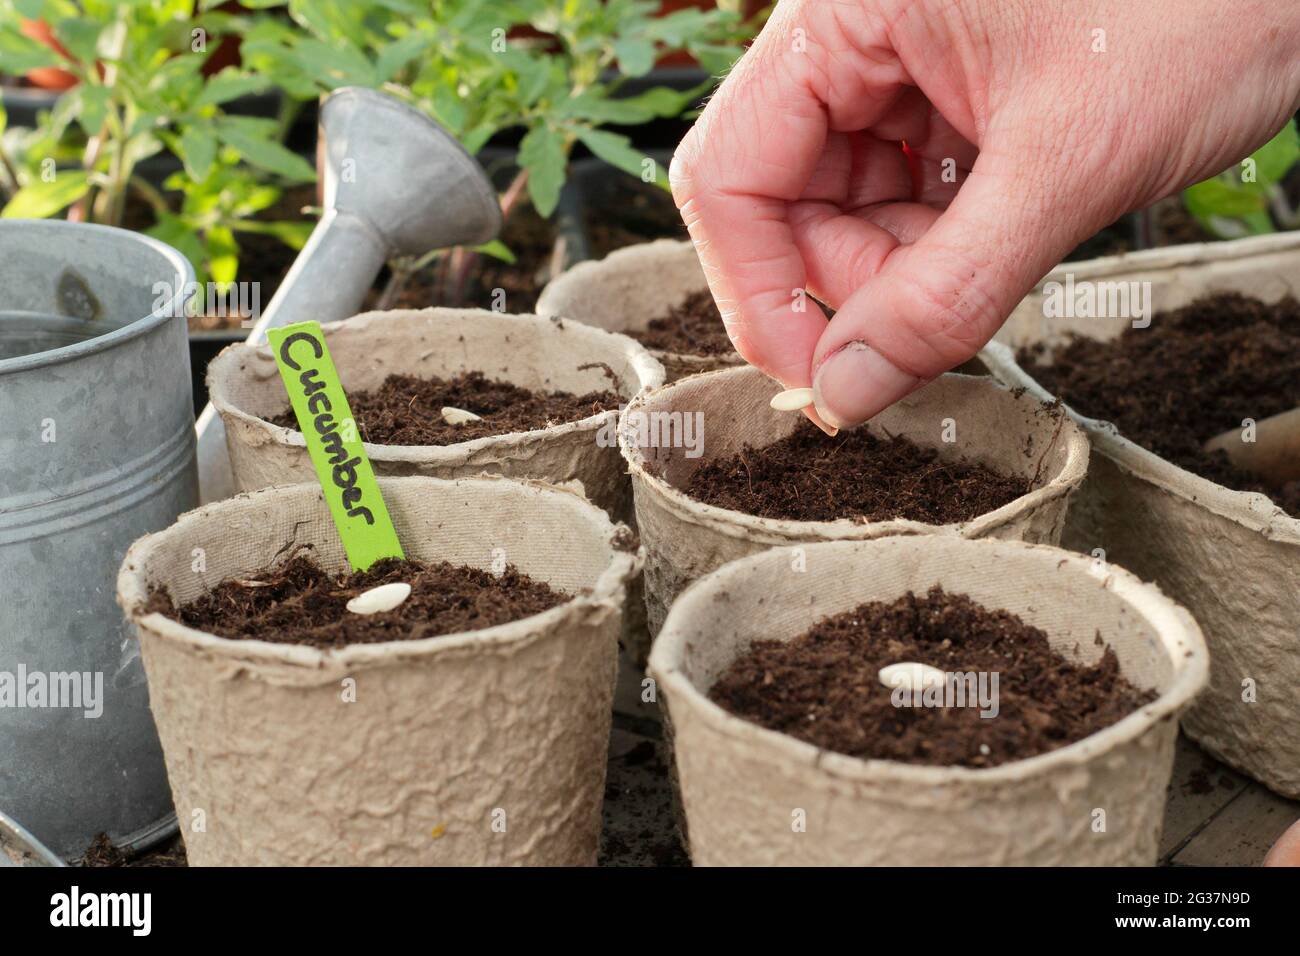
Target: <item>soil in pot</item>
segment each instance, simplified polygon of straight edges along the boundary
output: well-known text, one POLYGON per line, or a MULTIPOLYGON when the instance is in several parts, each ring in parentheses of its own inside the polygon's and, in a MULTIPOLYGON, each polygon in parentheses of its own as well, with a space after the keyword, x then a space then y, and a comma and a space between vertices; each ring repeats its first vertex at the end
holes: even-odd
POLYGON ((727 354, 733 349, 711 291, 704 289, 691 294, 680 304, 661 316, 650 321, 644 330, 627 332, 646 347, 670 353, 688 355, 714 355, 727 354))
POLYGON ((909 593, 892 602, 872 602, 828 618, 791 641, 760 640, 718 677, 708 694, 715 703, 743 719, 828 750, 860 758, 892 760, 911 764, 987 768, 1049 752, 1108 727, 1155 698, 1155 692, 1137 689, 1122 676, 1116 655, 1108 646, 1093 666, 1072 662, 1052 649, 1045 633, 1006 611, 986 609, 965 595, 949 594, 936 585, 924 596, 909 593), (892 690, 879 681, 879 668, 902 662, 922 662, 947 673, 999 675, 995 695, 990 676, 985 701, 966 706, 895 706, 892 690), (984 702, 996 700, 997 716, 985 716, 984 702))
POLYGON ((1215 242, 1222 238, 1205 229, 1201 224, 1187 209, 1179 197, 1171 197, 1150 208, 1147 212, 1152 219, 1151 228, 1153 233, 1151 240, 1153 246, 1160 247, 1194 243, 1215 242))
POLYGON ((566 595, 508 565, 499 576, 473 567, 399 559, 382 559, 363 572, 329 573, 306 554, 296 553, 284 561, 239 579, 227 580, 200 597, 177 608, 165 589, 152 592, 147 610, 159 612, 190 627, 230 639, 313 646, 333 650, 349 645, 414 640, 492 627, 541 613, 570 599, 566 595), (411 585, 411 594, 393 610, 360 615, 347 609, 348 602, 374 587, 399 581, 411 585))
POLYGON ((866 522, 908 519, 936 525, 968 521, 1005 505, 1029 491, 1033 483, 1023 477, 1001 474, 979 463, 941 458, 935 449, 920 446, 901 436, 879 438, 860 428, 830 439, 809 423, 803 422, 791 435, 761 449, 748 446, 738 455, 705 463, 692 474, 684 490, 687 495, 706 504, 767 518, 812 521, 847 519, 866 522))
POLYGON ((1068 262, 1079 261, 1125 253, 1135 249, 1134 230, 1131 221, 1126 218, 1118 221, 1103 229, 1084 241, 1067 255, 1063 261, 1068 262))
POLYGON ((599 259, 620 248, 661 238, 684 239, 689 237, 684 222, 670 194, 656 185, 627 176, 610 174, 605 176, 592 176, 584 189, 584 208, 583 223, 588 238, 590 258, 599 259))
POLYGON ((1115 423, 1123 436, 1181 467, 1233 490, 1264 492, 1291 515, 1300 515, 1300 482, 1268 488, 1255 477, 1234 467, 1223 452, 1203 452, 1202 443, 1224 431, 1241 428, 1243 419, 1260 420, 1300 406, 1300 302, 1290 297, 1272 305, 1232 292, 1204 297, 1180 309, 1154 315, 1149 328, 1129 328, 1110 342, 1077 336, 1049 357, 1041 344, 1021 349, 1017 358, 1025 371, 1081 414, 1115 423))
MULTIPOLYGON (((490 379, 476 370, 449 379, 393 374, 378 389, 349 392, 349 402, 363 442, 388 445, 443 445, 503 434, 540 429, 562 423, 580 420, 602 412, 618 409, 622 400, 613 390, 595 391, 580 395, 562 391, 533 391, 508 382, 490 379), (480 416, 481 420, 449 425, 440 414, 443 407, 460 409, 480 416)), ((277 425, 295 429, 299 427, 291 408, 268 420, 277 425)))
MULTIPOLYGON (((644 329, 625 332, 648 348, 681 355, 709 356, 730 354, 734 348, 725 329, 721 314, 710 291, 705 289, 693 293, 663 315, 651 320, 644 329)), ((809 299, 811 303, 821 308, 828 319, 833 318, 835 311, 814 299, 809 299)))
MULTIPOLYGON (((553 224, 538 214, 531 204, 525 203, 513 209, 505 222, 499 238, 516 258, 513 265, 483 254, 475 258, 459 292, 454 288, 458 281, 449 275, 449 258, 439 257, 411 276, 384 307, 388 309, 421 309, 433 306, 455 306, 494 308, 494 289, 503 289, 505 294, 505 311, 517 314, 534 312, 538 297, 551 275, 555 253, 556 231, 553 224)), ((389 270, 383 269, 363 310, 376 309, 390 277, 389 270)))
POLYGON ((133 853, 114 846, 107 834, 101 833, 96 836, 76 865, 92 868, 165 868, 184 867, 188 865, 185 847, 178 835, 146 851, 133 853))

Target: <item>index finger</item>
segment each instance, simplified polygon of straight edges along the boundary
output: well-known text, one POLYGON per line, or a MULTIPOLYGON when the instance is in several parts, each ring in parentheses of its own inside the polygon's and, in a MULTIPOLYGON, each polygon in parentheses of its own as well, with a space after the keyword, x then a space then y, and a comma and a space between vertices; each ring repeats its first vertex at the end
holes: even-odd
POLYGON ((670 175, 674 196, 686 222, 733 344, 744 359, 791 388, 810 385, 813 350, 827 324, 822 312, 802 295, 809 277, 789 219, 790 205, 805 197, 827 147, 830 129, 859 129, 887 107, 897 87, 892 74, 885 78, 858 63, 853 47, 815 5, 781 4, 754 44, 729 75, 674 155, 670 175))

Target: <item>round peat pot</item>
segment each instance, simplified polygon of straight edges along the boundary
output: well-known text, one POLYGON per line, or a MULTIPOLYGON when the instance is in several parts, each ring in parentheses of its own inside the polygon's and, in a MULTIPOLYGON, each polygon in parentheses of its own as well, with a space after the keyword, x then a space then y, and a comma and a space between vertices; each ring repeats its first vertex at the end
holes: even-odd
POLYGON ((776 549, 726 565, 695 584, 675 603, 651 656, 650 668, 667 703, 692 860, 698 865, 1153 865, 1155 861, 1177 730, 1177 714, 1207 682, 1207 651, 1190 614, 1127 572, 1054 548, 1016 542, 925 536, 809 545, 806 550, 807 573, 791 573, 792 548, 776 549), (757 640, 792 640, 823 619, 871 601, 892 601, 909 592, 923 594, 935 584, 991 609, 1005 609, 1046 633, 1053 649, 1068 659, 1091 665, 1103 654, 1097 636, 1114 650, 1124 677, 1140 689, 1154 689, 1159 696, 1115 724, 1055 751, 985 769, 923 766, 835 754, 728 714, 707 697, 715 680, 757 640), (791 826, 802 809, 807 827, 791 826))
POLYGON ((304 484, 260 491, 205 506, 132 546, 118 578, 118 598, 138 631, 187 855, 192 865, 521 864, 554 865, 594 864, 597 849, 621 612, 626 585, 639 569, 640 556, 618 546, 628 532, 579 496, 565 490, 491 477, 450 481, 418 477, 379 480, 407 557, 489 569, 500 552, 524 573, 575 597, 540 614, 482 630, 407 641, 329 649, 217 637, 144 609, 152 588, 165 587, 178 605, 194 599, 224 580, 266 568, 289 544, 312 544, 314 558, 330 572, 345 567, 344 555, 318 486, 304 484), (205 555, 206 570, 194 571, 196 548, 205 555))
MULTIPOLYGON (((1194 614, 1205 634, 1214 663, 1210 687, 1182 721, 1186 732, 1210 753, 1286 797, 1300 798, 1300 584, 1300 517, 1289 515, 1262 494, 1233 491, 1173 464, 1124 438, 1113 424, 1069 411, 1090 437, 1095 452, 1089 474, 1072 508, 1063 536, 1064 545, 1086 553, 1099 549, 1112 561, 1157 584, 1194 614)), ((1149 283, 1152 312, 1178 308, 1204 295, 1232 290, 1270 302, 1296 293, 1300 262, 1300 234, 1292 233, 1140 252, 1119 259, 1095 260, 1081 278, 1110 283, 1149 283)), ((1046 318, 1042 285, 1018 307, 981 358, 995 378, 1045 400, 1052 396, 1016 362, 1015 348, 1042 343, 1050 349, 1076 334, 1103 339, 1116 337, 1134 321, 1129 318, 1046 318)), ((1065 284, 1069 266, 1060 266, 1043 280, 1065 284)))
MULTIPOLYGON (((537 313, 572 320, 615 332, 627 334, 645 329, 652 320, 663 316, 693 294, 709 288, 692 242, 666 239, 619 249, 600 260, 578 263, 547 284, 538 300, 537 313)), ((690 355, 651 350, 651 354, 664 365, 668 382, 699 372, 744 365, 743 359, 732 350, 722 355, 690 355)))
POLYGON ((918 445, 936 449, 942 458, 967 458, 1009 475, 1038 476, 1027 494, 963 524, 933 525, 902 519, 883 521, 794 521, 759 517, 706 504, 688 497, 683 491, 695 470, 710 460, 730 458, 748 446, 762 448, 792 433, 804 419, 797 413, 772 411, 768 400, 781 389, 755 368, 745 367, 701 374, 646 392, 631 403, 620 418, 619 440, 632 477, 638 529, 647 550, 645 586, 650 633, 657 633, 674 598, 692 581, 725 563, 776 545, 873 538, 889 535, 948 534, 972 538, 997 537, 1052 544, 1058 542, 1069 495, 1081 483, 1088 465, 1088 443, 1081 430, 1062 415, 1021 394, 1013 393, 987 378, 948 374, 912 394, 864 425, 873 435, 902 435, 918 445), (700 453, 652 443, 667 430, 663 427, 641 428, 644 423, 686 421, 686 415, 699 422, 700 453), (943 441, 955 432, 956 441, 943 441))
POLYGON ((184 256, 157 241, 124 230, 58 221, 0 220, 0 589, 0 810, 11 814, 62 857, 79 857, 98 833, 140 846, 165 833, 171 803, 138 650, 112 601, 113 572, 133 539, 167 525, 198 500, 184 305, 195 276, 184 256))
MULTIPOLYGON (((448 377, 475 370, 532 390, 562 390, 578 394, 611 388, 627 401, 644 388, 663 382, 663 368, 635 341, 573 322, 468 309, 433 308, 419 311, 373 312, 324 326, 327 343, 345 390, 376 388, 391 374, 448 377)), ((613 433, 618 412, 611 410, 573 423, 440 446, 364 445, 377 474, 391 476, 420 475, 453 478, 485 473, 543 480, 556 484, 579 482, 588 498, 618 518, 631 518, 630 492, 613 433)), ((210 398, 224 421, 235 481, 241 491, 315 478, 301 432, 266 421, 288 408, 288 400, 269 346, 237 345, 224 350, 208 367, 210 398)))

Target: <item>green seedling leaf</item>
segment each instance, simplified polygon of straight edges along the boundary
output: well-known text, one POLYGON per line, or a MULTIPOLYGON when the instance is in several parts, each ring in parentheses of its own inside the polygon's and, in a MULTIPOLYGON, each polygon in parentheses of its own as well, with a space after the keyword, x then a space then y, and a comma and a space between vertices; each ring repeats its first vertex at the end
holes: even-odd
POLYGON ((1258 182, 1265 184, 1278 183, 1300 159, 1300 141, 1295 120, 1291 120, 1277 135, 1253 154, 1258 182))
POLYGON ((188 174, 198 183, 206 180, 216 159, 217 145, 216 137, 210 128, 191 123, 182 133, 177 144, 177 150, 188 174))
POLYGON ((235 120, 246 118, 221 117, 216 124, 217 135, 221 142, 236 150, 247 163, 293 180, 312 181, 315 177, 315 169, 301 157, 272 140, 264 138, 254 129, 235 120))
POLYGON ((536 211, 543 217, 549 217, 558 204, 567 169, 567 156, 561 136, 547 125, 540 125, 532 129, 520 142, 519 163, 529 170, 528 191, 536 211))
POLYGON ((405 557, 381 493, 318 322, 304 322, 267 330, 268 339, 333 520, 353 571, 363 571, 382 558, 405 557))
POLYGON ((23 218, 40 219, 52 217, 82 197, 89 190, 89 173, 79 170, 58 171, 51 182, 37 180, 17 191, 0 214, 0 218, 23 218))
POLYGON ((62 20, 55 25, 54 33, 58 40, 76 60, 87 66, 95 64, 100 34, 105 24, 89 18, 76 17, 62 20))
POLYGON ((224 286, 235 281, 238 275, 239 249, 231 230, 223 226, 214 226, 208 229, 206 236, 210 278, 215 282, 224 286))
POLYGON ((497 238, 474 248, 475 252, 491 257, 511 265, 516 264, 516 257, 506 244, 497 238))
POLYGON ((231 222, 231 227, 234 231, 263 234, 273 236, 292 249, 301 250, 315 227, 315 223, 311 222, 278 221, 271 222, 247 220, 231 222))
POLYGON ((83 84, 63 95, 76 97, 78 104, 78 123, 88 137, 99 135, 104 124, 111 94, 107 87, 96 85, 83 84))
POLYGON ((627 76, 634 77, 642 76, 649 72, 654 65, 655 49, 653 42, 642 38, 627 38, 615 41, 613 45, 620 71, 627 76))
POLYGON ((170 213, 161 213, 156 224, 147 230, 146 234, 174 247, 193 263, 199 264, 204 261, 205 253, 203 245, 197 237, 194 228, 182 219, 170 213))
POLYGON ((1214 178, 1195 184, 1184 191, 1184 199, 1188 210, 1198 217, 1214 215, 1226 217, 1240 217, 1262 210, 1264 206, 1264 197, 1260 191, 1249 189, 1241 185, 1226 182, 1221 178, 1214 178))
POLYGON ((194 99, 194 107, 199 108, 212 105, 219 105, 242 96, 258 92, 266 88, 268 84, 266 78, 244 74, 235 68, 229 66, 210 78, 199 95, 194 99))
POLYGON ((0 60, 6 73, 21 74, 33 69, 65 65, 65 61, 50 48, 13 31, 0 29, 0 60))
POLYGON ((656 163, 652 168, 645 165, 648 157, 631 145, 631 141, 625 136, 601 130, 585 129, 578 132, 578 138, 594 155, 615 167, 634 176, 641 177, 647 169, 653 169, 655 176, 654 181, 663 186, 667 186, 667 175, 656 163))
POLYGON ((377 80, 382 83, 393 79, 400 70, 417 57, 423 54, 434 41, 433 37, 420 33, 412 33, 381 50, 374 67, 377 80))

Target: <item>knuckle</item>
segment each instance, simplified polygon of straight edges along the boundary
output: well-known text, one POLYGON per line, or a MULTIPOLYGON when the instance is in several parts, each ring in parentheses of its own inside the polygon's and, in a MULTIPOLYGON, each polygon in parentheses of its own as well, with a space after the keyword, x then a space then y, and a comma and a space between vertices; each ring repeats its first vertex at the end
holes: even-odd
POLYGON ((923 343, 934 359, 936 367, 950 367, 965 360, 985 343, 1004 318, 997 301, 982 284, 982 268, 964 257, 955 257, 936 270, 920 275, 910 273, 905 275, 902 288, 903 306, 899 312, 899 319, 918 342, 923 343))

